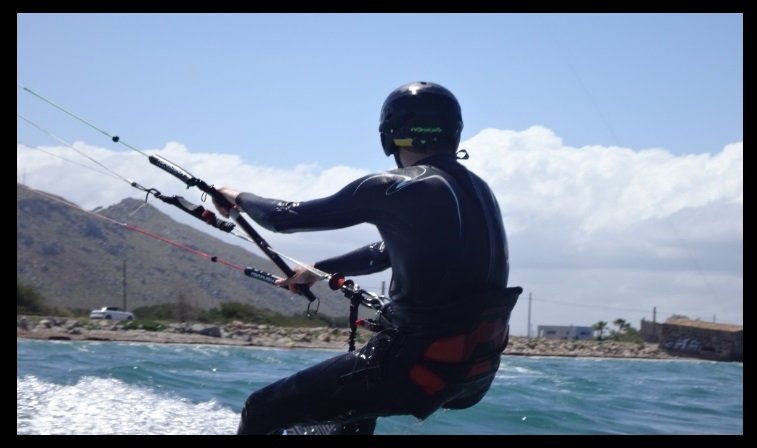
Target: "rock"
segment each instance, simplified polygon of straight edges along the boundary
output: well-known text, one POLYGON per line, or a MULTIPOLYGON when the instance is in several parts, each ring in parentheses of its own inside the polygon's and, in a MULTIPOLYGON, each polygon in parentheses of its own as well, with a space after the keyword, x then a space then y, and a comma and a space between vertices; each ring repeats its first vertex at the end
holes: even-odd
MULTIPOLYGON (((268 325, 257 325, 237 321, 225 326, 194 323, 168 324, 165 331, 127 330, 121 322, 89 321, 86 327, 73 320, 66 321, 66 328, 55 326, 52 319, 20 316, 17 325, 17 337, 39 339, 67 338, 73 340, 113 340, 158 343, 212 344, 248 346, 284 347, 322 348, 346 350, 350 331, 346 329, 322 327, 316 328, 284 328, 268 325)), ((620 357, 665 359, 674 357, 659 349, 658 344, 623 343, 614 341, 574 340, 551 340, 511 336, 509 345, 503 354, 526 356, 607 357, 620 357)), ((361 328, 357 336, 358 345, 362 345, 374 334, 361 328)))

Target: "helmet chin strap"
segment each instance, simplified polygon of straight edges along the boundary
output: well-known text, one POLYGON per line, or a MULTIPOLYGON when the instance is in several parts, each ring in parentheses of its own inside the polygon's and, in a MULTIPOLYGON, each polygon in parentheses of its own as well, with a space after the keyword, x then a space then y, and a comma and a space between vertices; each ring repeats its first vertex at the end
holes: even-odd
POLYGON ((400 149, 398 148, 396 148, 393 154, 394 156, 395 161, 398 168, 403 168, 403 166, 399 155, 400 149))

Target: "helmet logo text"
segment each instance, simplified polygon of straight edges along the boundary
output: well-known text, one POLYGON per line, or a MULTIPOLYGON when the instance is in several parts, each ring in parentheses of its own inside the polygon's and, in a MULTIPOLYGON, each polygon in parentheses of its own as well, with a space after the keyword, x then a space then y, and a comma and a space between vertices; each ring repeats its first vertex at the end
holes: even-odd
POLYGON ((410 132, 423 133, 440 133, 444 130, 440 127, 429 128, 417 127, 412 127, 411 129, 410 127, 410 132))

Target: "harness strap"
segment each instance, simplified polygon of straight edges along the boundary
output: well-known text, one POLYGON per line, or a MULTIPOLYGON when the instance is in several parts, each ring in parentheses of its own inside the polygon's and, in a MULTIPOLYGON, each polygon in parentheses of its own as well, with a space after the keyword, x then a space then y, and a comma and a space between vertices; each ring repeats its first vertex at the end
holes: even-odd
POLYGON ((495 295, 495 300, 487 303, 496 304, 484 310, 473 323, 468 325, 469 331, 460 331, 442 336, 430 342, 422 353, 419 361, 410 369, 409 378, 428 395, 434 395, 442 390, 449 384, 468 382, 477 377, 492 374, 498 370, 501 354, 509 343, 509 320, 511 312, 519 296, 522 292, 522 287, 505 288, 503 295, 495 295))
POLYGON ((355 350, 355 346, 358 322, 358 316, 359 306, 361 302, 361 298, 359 294, 353 294, 350 298, 350 311, 349 315, 350 333, 348 343, 348 351, 350 352, 355 350))
POLYGON ((422 359, 411 368, 409 375, 411 380, 429 395, 434 395, 450 384, 467 382, 477 377, 491 374, 497 371, 501 354, 508 344, 509 326, 503 322, 500 329, 495 322, 483 322, 472 333, 439 339, 431 343, 422 355, 422 359), (488 329, 493 329, 491 333, 486 333, 488 329))

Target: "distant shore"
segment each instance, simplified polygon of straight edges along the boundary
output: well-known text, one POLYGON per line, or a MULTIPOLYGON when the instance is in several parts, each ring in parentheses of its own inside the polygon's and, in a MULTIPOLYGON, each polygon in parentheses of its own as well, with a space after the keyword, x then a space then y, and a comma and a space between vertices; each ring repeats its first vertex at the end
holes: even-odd
MULTIPOLYGON (((149 331, 142 329, 125 329, 123 322, 103 321, 90 321, 85 327, 78 319, 50 318, 29 318, 20 315, 17 320, 17 338, 24 339, 137 342, 153 343, 198 344, 287 348, 348 349, 349 329, 318 327, 294 328, 236 322, 222 326, 206 324, 172 324, 162 331, 149 331)), ((598 357, 661 359, 677 358, 660 349, 657 343, 634 343, 605 340, 555 340, 512 336, 504 355, 523 356, 598 357)), ((357 341, 359 345, 373 335, 366 330, 359 330, 357 341)))

